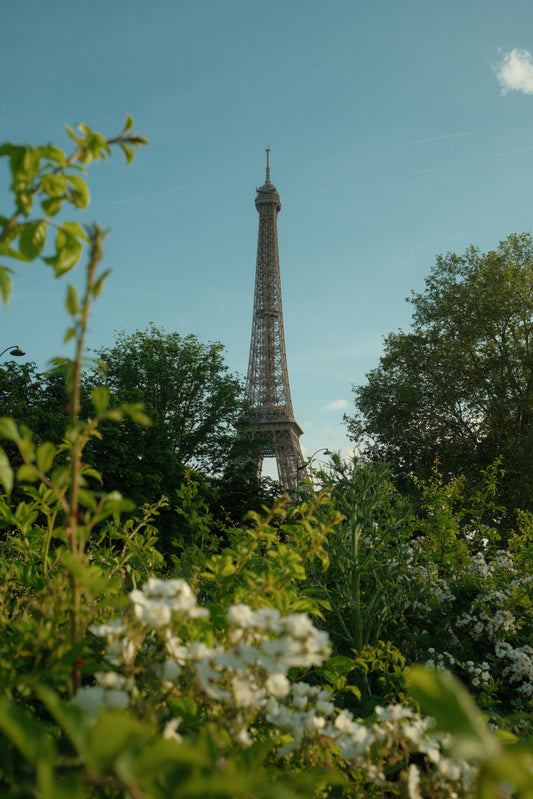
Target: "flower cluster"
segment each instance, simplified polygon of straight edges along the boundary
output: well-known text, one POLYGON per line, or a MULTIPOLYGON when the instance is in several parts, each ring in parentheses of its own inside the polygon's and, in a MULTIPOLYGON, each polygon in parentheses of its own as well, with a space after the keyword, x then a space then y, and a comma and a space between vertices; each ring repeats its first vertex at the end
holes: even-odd
POLYGON ((462 568, 456 566, 454 572, 447 575, 448 588, 441 596, 442 604, 435 606, 434 601, 441 592, 438 567, 435 563, 417 568, 421 596, 411 600, 409 609, 416 617, 417 626, 431 631, 433 641, 440 630, 439 650, 429 649, 426 666, 441 669, 450 669, 468 683, 485 707, 493 705, 496 713, 501 713, 501 706, 492 699, 498 692, 506 697, 510 710, 526 709, 533 696, 533 651, 524 633, 533 626, 533 611, 530 599, 532 575, 519 573, 509 552, 497 551, 492 557, 486 552, 476 552, 469 557, 462 568))
POLYGON ((533 699, 533 647, 526 645, 519 647, 513 647, 507 642, 504 641, 497 644, 495 650, 497 656, 510 664, 503 668, 503 676, 514 683, 518 683, 517 691, 524 697, 530 701, 533 699))
MULTIPOLYGON (((444 757, 439 739, 430 733, 431 721, 400 705, 377 708, 371 720, 356 719, 348 710, 337 711, 330 690, 289 678, 289 669, 320 666, 330 654, 329 635, 315 628, 307 615, 296 613, 285 615, 270 607, 255 609, 241 603, 228 607, 223 628, 216 630, 207 609, 200 608, 188 584, 182 580, 151 580, 129 594, 134 616, 90 627, 91 633, 106 640, 106 659, 115 669, 96 674, 96 684, 80 688, 74 701, 93 718, 106 709, 133 707, 142 690, 135 681, 148 670, 159 679, 159 707, 163 696, 192 697, 207 720, 222 720, 235 745, 248 748, 258 736, 268 736, 281 757, 288 758, 315 749, 341 759, 358 779, 384 787, 387 783, 386 764, 410 752, 424 756, 425 771, 412 766, 405 771, 413 797, 429 772, 439 784, 444 795, 452 795, 458 786, 466 786, 471 777, 469 769, 444 757), (198 626, 196 619, 209 620, 198 626)), ((187 737, 187 724, 169 711, 162 719, 162 735, 180 742, 187 737)))
POLYGON ((126 709, 131 704, 133 683, 118 672, 111 671, 106 672, 99 672, 95 674, 96 685, 84 686, 77 691, 74 702, 87 713, 90 718, 94 719, 105 710, 120 709, 126 709))
POLYGON ((175 579, 164 581, 155 578, 151 578, 142 586, 142 590, 136 589, 130 592, 130 599, 134 606, 135 616, 146 625, 154 629, 163 627, 169 624, 174 613, 180 613, 189 618, 196 618, 208 615, 208 611, 197 607, 196 598, 193 594, 187 582, 182 579, 175 579))
POLYGON ((443 614, 452 607, 456 598, 451 589, 449 582, 439 576, 439 571, 436 564, 429 563, 424 565, 419 563, 413 570, 412 578, 419 590, 417 599, 412 599, 410 604, 413 609, 430 611, 431 609, 436 608, 443 614))

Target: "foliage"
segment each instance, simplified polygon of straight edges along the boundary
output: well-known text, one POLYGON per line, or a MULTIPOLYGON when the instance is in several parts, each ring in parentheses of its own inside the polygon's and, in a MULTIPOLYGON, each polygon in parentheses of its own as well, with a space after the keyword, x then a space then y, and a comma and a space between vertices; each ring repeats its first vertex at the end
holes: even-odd
MULTIPOLYGON (((506 744, 496 740, 476 717, 476 710, 462 688, 435 673, 412 671, 412 692, 437 720, 421 714, 404 691, 405 659, 389 640, 363 647, 366 626, 371 626, 370 640, 393 627, 422 591, 419 571, 443 550, 440 568, 472 563, 475 556, 459 547, 461 512, 444 503, 433 540, 430 513, 449 495, 437 482, 426 489, 427 524, 417 546, 406 535, 416 524, 383 469, 334 462, 336 473, 325 487, 296 506, 285 497, 260 513, 251 511, 243 528, 230 527, 223 547, 212 532, 212 516, 192 472, 176 494, 177 508, 193 542, 172 559, 172 575, 155 546, 165 501, 137 509, 118 492, 98 487, 100 476, 84 455, 109 423, 150 422, 135 396, 114 401, 107 386, 93 387, 90 416, 82 418, 81 367, 89 311, 101 288, 102 230, 96 225, 87 232, 87 283, 82 297, 69 285, 66 302, 75 357, 65 366, 68 414, 61 442, 42 441, 11 417, 0 418, 0 436, 17 450, 18 462, 12 464, 6 451, 0 450, 0 520, 4 533, 0 559, 0 787, 3 796, 42 799, 155 799, 164 798, 309 799, 396 795, 408 798, 461 796, 497 796, 504 780, 525 796, 531 796, 531 744, 508 734, 506 744), (308 613, 324 621, 332 598, 347 617, 356 609, 359 620, 338 625, 349 630, 355 656, 333 652, 328 633, 314 624, 308 613), (378 684, 385 705, 359 703, 363 693, 351 680, 361 674, 378 684), (320 577, 331 561, 340 575, 343 557, 349 561, 343 588, 320 590, 320 577), (406 557, 419 546, 419 561, 406 557), (16 484, 23 498, 14 501, 16 484)), ((530 610, 530 581, 522 580, 514 597, 515 580, 506 599, 530 610)), ((85 162, 111 145, 94 133, 80 156, 85 162)), ((531 521, 525 516, 520 542, 530 535, 531 521)), ((502 579, 492 561, 490 579, 502 579)))
POLYGON ((325 476, 325 487, 329 488, 332 506, 341 514, 342 520, 328 540, 327 551, 331 564, 326 575, 316 575, 320 591, 328 598, 332 611, 327 618, 327 624, 340 650, 361 652, 364 646, 374 646, 380 640, 383 630, 395 616, 397 606, 405 598, 406 586, 403 576, 411 559, 412 513, 410 507, 395 489, 384 465, 361 464, 356 460, 345 462, 333 455, 329 474, 325 476))
POLYGON ((499 489, 500 502, 510 508, 533 509, 533 490, 529 466, 533 453, 532 415, 533 359, 531 348, 533 309, 533 240, 529 234, 512 234, 496 250, 483 254, 471 246, 462 256, 451 253, 438 257, 422 293, 413 293, 410 299, 414 309, 411 332, 392 333, 387 337, 379 366, 367 374, 367 384, 355 388, 356 413, 348 419, 350 435, 371 457, 388 461, 397 477, 412 473, 427 479, 438 454, 440 467, 446 478, 465 475, 473 488, 479 473, 499 457, 505 474, 499 489))
POLYGON ((266 498, 268 488, 248 466, 250 444, 236 437, 236 430, 246 404, 242 383, 238 377, 230 373, 224 359, 223 346, 217 342, 204 344, 195 336, 167 332, 153 325, 127 335, 123 330, 117 334, 113 346, 97 351, 97 366, 83 378, 86 396, 96 388, 104 387, 115 404, 141 404, 151 424, 141 427, 126 416, 117 424, 115 419, 102 422, 100 436, 92 439, 86 451, 86 457, 102 476, 104 485, 119 490, 137 503, 154 503, 164 496, 170 501, 160 517, 160 545, 165 554, 171 552, 173 539, 192 543, 180 509, 179 492, 191 469, 195 471, 195 481, 213 521, 223 537, 226 524, 240 523, 245 512, 266 498))
MULTIPOLYGON (((410 674, 411 692, 421 705, 423 711, 435 719, 437 731, 446 735, 444 746, 451 754, 475 763, 478 769, 477 780, 477 795, 483 799, 499 799, 503 796, 520 796, 526 799, 533 797, 533 783, 531 773, 531 749, 533 741, 518 742, 511 736, 493 735, 469 695, 459 681, 446 672, 432 671, 417 667, 410 674)), ((418 788, 418 775, 415 780, 418 788)))
MULTIPOLYGON (((53 268, 56 277, 72 269, 79 260, 88 241, 87 234, 77 222, 65 221, 61 223, 54 221, 65 205, 83 209, 90 201, 89 191, 85 180, 86 168, 93 160, 106 159, 117 146, 122 150, 128 163, 133 159, 135 150, 147 140, 133 132, 133 120, 128 116, 123 130, 115 137, 107 139, 83 123, 75 129, 65 126, 76 147, 69 156, 61 149, 51 144, 37 147, 5 143, 0 146, 0 156, 9 160, 14 209, 8 216, 0 216, 0 258, 29 263, 39 257, 53 268), (56 232, 52 254, 45 256, 49 228, 54 228, 56 232)), ((0 291, 4 303, 8 302, 12 291, 11 268, 0 263, 0 291)), ((76 300, 71 290, 69 295, 71 304, 76 300)), ((70 327, 68 335, 73 333, 70 327)))
MULTIPOLYGON (((183 466, 201 467, 205 473, 222 471, 234 434, 235 427, 244 409, 244 396, 240 380, 230 373, 223 357, 223 346, 219 343, 202 344, 194 335, 183 336, 158 329, 152 324, 147 329, 128 334, 119 331, 112 347, 98 350, 98 367, 88 381, 94 385, 105 385, 114 399, 120 402, 142 402, 153 425, 139 431, 139 437, 119 457, 119 462, 110 472, 110 478, 116 480, 132 461, 148 465, 144 472, 154 473, 149 460, 158 457, 162 460, 154 469, 164 476, 169 456, 183 466)), ((96 450, 95 456, 107 463, 109 453, 96 450)), ((121 430, 114 428, 114 439, 121 430)), ((120 444, 127 446, 123 436, 120 444)))

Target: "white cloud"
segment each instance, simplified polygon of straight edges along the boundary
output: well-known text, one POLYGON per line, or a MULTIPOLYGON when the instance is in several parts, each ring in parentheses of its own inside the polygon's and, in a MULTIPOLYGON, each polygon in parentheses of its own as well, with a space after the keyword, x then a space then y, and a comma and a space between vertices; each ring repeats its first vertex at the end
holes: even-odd
POLYGON ((325 406, 327 410, 338 410, 346 408, 348 406, 348 402, 344 399, 340 399, 340 400, 333 401, 329 403, 329 404, 325 406))
POLYGON ((505 54, 499 64, 494 67, 494 71, 501 86, 503 95, 512 90, 524 92, 526 94, 533 94, 533 66, 531 53, 526 50, 515 49, 505 54))

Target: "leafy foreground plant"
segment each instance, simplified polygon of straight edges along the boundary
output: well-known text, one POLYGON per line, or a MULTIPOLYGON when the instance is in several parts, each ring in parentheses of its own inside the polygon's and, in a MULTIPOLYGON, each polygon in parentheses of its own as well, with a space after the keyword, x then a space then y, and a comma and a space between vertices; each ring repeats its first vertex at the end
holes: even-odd
POLYGON ((401 705, 377 708, 372 718, 357 720, 347 711, 336 712, 331 692, 294 678, 294 670, 323 665, 330 652, 328 634, 316 629, 305 614, 283 614, 267 606, 253 610, 245 604, 231 605, 225 614, 199 606, 186 581, 179 579, 164 581, 152 578, 129 594, 130 606, 120 617, 89 627, 89 633, 102 643, 101 651, 93 655, 94 683, 80 688, 71 701, 63 700, 47 686, 27 682, 40 717, 4 699, 0 704, 0 727, 26 760, 17 769, 30 781, 34 772, 36 795, 47 797, 121 796, 123 792, 135 797, 217 797, 324 796, 334 787, 350 786, 348 795, 379 795, 390 788, 408 795, 410 784, 432 787, 433 795, 444 796, 469 790, 476 773, 473 767, 443 755, 440 737, 431 733, 432 721, 401 705), (410 761, 416 756, 423 765, 421 770, 410 761))
MULTIPOLYGON (((23 462, 15 475, 5 453, 0 454, 0 477, 6 490, 0 509, 5 536, 0 591, 0 787, 2 796, 47 799, 235 797, 244 799, 390 795, 443 797, 472 795, 477 773, 485 774, 478 751, 444 753, 450 741, 431 730, 432 720, 403 705, 378 706, 365 720, 336 709, 333 691, 317 683, 322 668, 330 685, 347 671, 342 659, 330 658, 329 638, 300 611, 302 602, 315 612, 321 604, 311 596, 298 597, 296 586, 306 578, 301 556, 292 548, 310 540, 309 558, 323 558, 322 540, 334 518, 324 524, 314 518, 315 506, 303 506, 286 514, 279 505, 265 522, 256 515, 241 540, 210 560, 197 578, 200 585, 212 585, 212 602, 199 604, 188 583, 179 576, 165 581, 156 576, 163 566, 154 550, 154 517, 160 506, 141 510, 139 520, 120 525, 120 513, 132 506, 117 493, 100 493, 89 486, 100 477, 84 463, 83 451, 103 421, 130 417, 145 424, 140 406, 110 407, 108 391, 99 388, 93 393, 94 417, 79 419, 80 374, 88 314, 106 276, 98 274, 104 234, 96 225, 85 235, 88 248, 87 285, 82 299, 69 285, 66 306, 72 321, 66 336, 76 342, 68 383, 70 415, 63 443, 34 444, 32 435, 11 419, 0 419, 0 434, 15 444, 23 462), (26 489, 27 499, 13 507, 9 498, 16 478, 26 489), (241 593, 252 591, 246 603, 241 593)), ((29 220, 33 199, 44 194, 43 210, 50 215, 58 207, 49 199, 78 205, 82 185, 71 179, 69 168, 78 160, 83 165, 118 143, 129 157, 129 119, 122 135, 109 141, 81 125, 75 154, 68 159, 53 148, 1 148, 0 154, 10 156, 17 211, 2 219, 4 256, 32 258, 40 254, 22 238, 35 236, 50 220, 29 220)), ((73 265, 68 250, 80 251, 69 236, 75 230, 65 222, 58 231, 55 254, 47 257, 58 273, 73 265)), ((487 756, 495 751, 488 737, 487 756)))

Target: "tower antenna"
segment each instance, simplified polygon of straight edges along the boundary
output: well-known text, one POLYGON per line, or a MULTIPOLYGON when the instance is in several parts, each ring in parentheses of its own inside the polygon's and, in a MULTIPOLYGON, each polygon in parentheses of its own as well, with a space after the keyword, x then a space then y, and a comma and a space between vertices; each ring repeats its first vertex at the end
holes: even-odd
POLYGON ((270 162, 269 164, 270 148, 269 143, 267 143, 266 152, 267 157, 266 170, 266 182, 270 184, 270 162))

